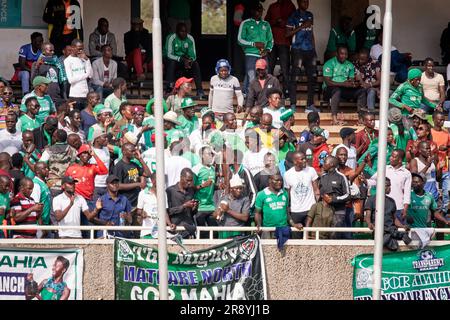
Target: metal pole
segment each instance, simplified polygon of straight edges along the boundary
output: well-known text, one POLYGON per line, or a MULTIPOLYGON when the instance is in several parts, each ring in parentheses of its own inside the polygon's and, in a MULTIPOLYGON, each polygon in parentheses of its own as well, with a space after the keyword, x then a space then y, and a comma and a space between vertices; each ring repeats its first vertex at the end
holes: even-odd
POLYGON ((155 120, 156 152, 157 207, 159 220, 158 223, 158 254, 159 276, 159 300, 168 300, 168 268, 167 249, 166 226, 166 212, 165 189, 164 163, 163 108, 162 104, 163 96, 162 54, 162 41, 160 11, 160 0, 155 0, 153 3, 153 25, 152 23, 153 39, 152 47, 153 53, 153 83, 155 103, 154 102, 155 120))
POLYGON ((379 149, 378 154, 376 200, 375 239, 374 254, 374 271, 372 296, 373 300, 381 300, 381 282, 382 268, 383 246, 384 221, 385 199, 386 158, 387 150, 387 132, 388 122, 387 118, 389 105, 388 101, 389 97, 390 81, 391 42, 392 38, 392 0, 386 0, 386 5, 383 26, 383 46, 382 65, 381 84, 380 107, 380 124, 378 144, 379 149))

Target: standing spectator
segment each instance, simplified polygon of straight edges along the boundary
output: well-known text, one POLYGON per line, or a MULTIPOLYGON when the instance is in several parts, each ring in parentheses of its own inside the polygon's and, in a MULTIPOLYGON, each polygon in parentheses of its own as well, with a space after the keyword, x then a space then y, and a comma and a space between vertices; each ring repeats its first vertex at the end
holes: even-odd
POLYGON ((339 21, 339 25, 331 29, 326 50, 325 55, 325 60, 328 60, 338 55, 339 47, 347 47, 349 55, 351 57, 355 54, 356 50, 356 35, 352 25, 352 18, 347 16, 342 16, 339 21))
POLYGON ((224 59, 220 59, 216 64, 216 75, 213 76, 210 81, 210 88, 208 101, 208 105, 212 110, 217 118, 221 119, 225 113, 234 112, 233 101, 234 96, 236 96, 238 105, 236 111, 241 113, 244 101, 239 81, 237 78, 231 75, 231 66, 228 61, 224 59))
POLYGON ((58 121, 56 117, 47 117, 44 124, 37 128, 32 131, 34 138, 34 143, 37 149, 42 152, 46 146, 49 146, 53 144, 53 134, 58 128, 58 121))
MULTIPOLYGON (((377 172, 378 168, 378 153, 379 149, 378 145, 379 141, 377 136, 370 144, 367 151, 360 157, 358 161, 359 166, 366 158, 369 153, 370 155, 370 160, 367 164, 364 172, 367 176, 371 177, 377 172)), ((395 141, 392 129, 388 127, 387 136, 387 145, 386 160, 386 164, 389 165, 390 163, 390 159, 392 152, 395 148, 395 141)))
MULTIPOLYGON (((263 7, 259 2, 255 2, 251 6, 250 10, 251 14, 251 18, 243 21, 240 25, 238 36, 238 42, 244 50, 245 56, 245 69, 246 71, 244 83, 244 94, 249 93, 249 85, 255 78, 255 64, 258 59, 267 59, 267 55, 272 51, 273 41, 272 31, 269 23, 263 20, 262 19, 263 7)), ((263 69, 267 69, 267 62, 265 62, 266 66, 263 69)))
POLYGON ((299 145, 308 142, 312 139, 313 134, 312 133, 312 129, 315 127, 320 127, 320 116, 318 112, 311 112, 307 114, 308 127, 300 133, 299 145))
POLYGON ((410 173, 416 173, 420 175, 424 175, 426 179, 424 188, 426 192, 430 193, 434 198, 437 202, 439 198, 439 194, 438 187, 436 179, 436 167, 434 163, 435 159, 432 154, 431 149, 430 143, 427 141, 422 141, 419 145, 419 156, 414 158, 409 162, 410 168, 410 173))
POLYGON ((131 30, 124 34, 124 40, 126 59, 129 70, 134 69, 138 81, 142 81, 145 80, 144 67, 148 70, 152 69, 151 61, 152 43, 151 36, 148 30, 143 27, 144 20, 137 17, 131 19, 131 30))
POLYGON ((35 175, 33 170, 34 168, 34 164, 38 162, 41 156, 40 151, 36 149, 36 147, 34 144, 34 136, 32 131, 26 131, 22 133, 22 139, 23 143, 21 148, 20 153, 23 157, 24 163, 22 167, 22 170, 25 176, 33 179, 35 175))
POLYGON ((280 103, 282 92, 278 89, 272 88, 267 90, 267 98, 268 104, 263 110, 264 113, 271 114, 272 116, 272 126, 276 129, 280 129, 283 125, 283 121, 281 120, 281 116, 285 109, 280 103))
MULTIPOLYGON (((51 195, 50 190, 47 184, 47 180, 49 173, 48 167, 46 163, 42 162, 38 162, 34 168, 36 176, 32 180, 34 184, 33 191, 31 195, 35 202, 43 204, 43 208, 41 213, 42 225, 50 225, 52 224, 50 215, 52 207, 51 204, 51 195)), ((44 235, 49 231, 43 231, 44 235)))
POLYGON ((93 138, 92 138, 94 130, 99 130, 104 133, 107 134, 111 132, 114 121, 112 114, 112 109, 108 108, 107 107, 106 109, 104 105, 98 104, 94 109, 93 114, 95 114, 96 115, 97 123, 96 123, 90 127, 88 132, 87 139, 88 142, 91 142, 93 138))
POLYGON ((75 109, 71 111, 70 111, 68 116, 69 120, 66 127, 61 128, 66 131, 68 135, 72 134, 73 133, 78 135, 83 143, 85 143, 86 139, 86 137, 84 131, 80 128, 81 126, 81 114, 79 110, 75 109))
POLYGON ((314 127, 312 130, 313 137, 310 141, 300 145, 299 150, 304 153, 307 157, 308 164, 316 170, 317 174, 321 174, 322 168, 326 159, 330 154, 328 145, 326 141, 328 140, 329 136, 329 132, 326 130, 319 127, 314 127))
POLYGON ((181 123, 176 128, 183 132, 185 137, 188 137, 194 130, 198 129, 199 125, 199 120, 195 114, 194 107, 198 105, 190 98, 184 98, 182 102, 181 107, 183 114, 176 119, 181 123))
POLYGON ((0 90, 1 95, 0 100, 0 129, 6 128, 5 127, 5 123, 4 123, 6 115, 10 112, 15 112, 19 117, 19 106, 13 103, 14 99, 14 93, 12 87, 8 86, 7 86, 0 90))
POLYGON ((286 35, 286 32, 289 18, 296 9, 291 0, 278 0, 269 6, 265 19, 270 25, 272 30, 274 45, 269 57, 269 73, 273 75, 277 59, 279 58, 281 70, 283 77, 284 92, 286 92, 289 69, 289 54, 291 42, 290 39, 292 37, 286 35))
POLYGON ((202 115, 202 122, 201 127, 193 131, 189 137, 189 140, 193 151, 197 154, 201 148, 205 143, 212 146, 217 145, 221 148, 223 140, 220 132, 212 127, 213 123, 214 123, 213 118, 214 114, 209 113, 202 115))
POLYGON ((366 90, 367 100, 367 106, 370 111, 374 111, 375 107, 376 99, 379 95, 380 91, 381 79, 381 63, 376 60, 372 60, 369 53, 368 49, 364 48, 359 51, 358 58, 355 64, 356 72, 356 79, 360 82, 362 87, 366 90))
POLYGON ((360 159, 361 155, 366 152, 370 145, 378 136, 378 132, 375 128, 375 115, 369 112, 367 112, 362 115, 364 127, 364 129, 356 133, 356 138, 355 145, 357 152, 357 159, 360 159))
POLYGON ((174 141, 178 141, 183 137, 183 133, 175 127, 181 124, 177 121, 177 115, 174 111, 170 111, 163 115, 164 125, 164 131, 167 135, 166 139, 169 147, 174 141))
POLYGON ((26 109, 25 113, 21 116, 20 117, 18 122, 18 126, 22 132, 29 130, 31 131, 40 126, 40 124, 37 119, 36 117, 39 112, 40 106, 38 101, 36 97, 28 97, 24 102, 25 107, 26 109))
POLYGON ((435 158, 436 165, 437 163, 438 146, 432 140, 431 129, 431 125, 427 122, 421 122, 416 130, 417 136, 417 140, 409 140, 409 141, 406 147, 406 159, 408 163, 414 158, 419 156, 420 152, 419 151, 419 144, 422 142, 428 142, 430 146, 431 152, 432 157, 435 158))
POLYGON ((43 42, 43 38, 42 34, 38 32, 31 33, 31 43, 22 46, 19 51, 19 70, 18 77, 21 82, 22 94, 25 95, 30 92, 30 80, 32 64, 37 61, 41 53, 41 47, 43 42))
MULTIPOLYGON (((406 150, 406 147, 410 141, 416 138, 414 130, 407 130, 403 122, 403 118, 401 112, 398 108, 391 108, 388 112, 388 122, 389 120, 391 130, 392 130, 395 141, 396 148, 399 149, 406 150), (414 133, 414 137, 413 134, 411 134, 414 133)), ((402 160, 405 164, 406 157, 402 160)))
POLYGON ((305 68, 308 84, 308 92, 306 112, 313 111, 318 111, 314 105, 314 94, 316 81, 315 77, 316 69, 316 61, 317 55, 315 49, 315 42, 313 28, 314 19, 312 13, 307 10, 309 6, 309 0, 297 0, 298 8, 289 18, 287 22, 287 28, 286 35, 290 37, 294 36, 291 48, 291 65, 289 85, 289 96, 291 108, 295 111, 296 109, 297 97, 297 84, 296 77, 300 67, 302 64, 305 68))
POLYGON ((51 114, 56 113, 55 105, 51 97, 47 93, 48 87, 51 82, 49 79, 41 76, 38 76, 33 79, 33 86, 34 90, 22 98, 20 110, 25 113, 27 112, 26 102, 28 98, 35 97, 40 105, 37 115, 36 113, 36 120, 41 126, 47 117, 51 114))
MULTIPOLYGON (((334 209, 331 204, 332 202, 332 194, 327 194, 325 190, 320 191, 321 200, 313 204, 307 214, 305 227, 336 227, 336 220, 334 217, 334 209)), ((319 239, 328 239, 333 238, 333 234, 325 232, 321 232, 319 235, 319 239)))
POLYGON ((446 102, 445 83, 444 79, 442 75, 434 71, 434 60, 431 58, 426 58, 424 61, 425 70, 422 74, 420 83, 423 87, 423 92, 426 99, 432 103, 436 104, 436 107, 440 107, 442 108, 450 113, 450 102, 446 102))
MULTIPOLYGON (((110 168, 110 153, 107 147, 108 142, 106 133, 105 133, 100 130, 95 130, 93 134, 92 141, 92 150, 97 156, 104 164, 108 172, 110 168)), ((94 184, 95 186, 93 200, 95 202, 98 198, 106 193, 106 181, 108 174, 99 174, 95 176, 94 184)), ((89 160, 91 164, 98 164, 94 157, 89 160)))
POLYGON ((252 175, 249 170, 245 168, 242 164, 243 155, 241 151, 237 150, 232 150, 228 148, 224 151, 225 156, 224 163, 228 164, 229 182, 234 176, 238 176, 242 179, 244 188, 243 191, 243 195, 249 197, 251 205, 252 206, 254 205, 257 192, 256 186, 252 175))
MULTIPOLYGON (((11 182, 10 178, 4 175, 0 175, 0 225, 3 225, 4 222, 6 217, 10 210, 10 188, 11 182)), ((7 236, 7 231, 6 233, 2 230, 0 230, 0 239, 8 237, 7 236)))
POLYGON ((276 164, 276 158, 274 154, 270 152, 266 152, 263 157, 263 168, 259 172, 254 175, 254 181, 256 189, 256 192, 258 192, 265 189, 269 184, 269 178, 274 174, 279 173, 279 171, 276 164))
POLYGON ((190 95, 192 88, 192 84, 193 78, 180 77, 175 83, 175 85, 171 95, 167 98, 166 102, 167 106, 167 110, 165 110, 165 114, 168 111, 174 111, 177 115, 181 115, 182 111, 181 110, 181 104, 184 98, 190 95))
POLYGON ((48 0, 44 11, 43 18, 44 22, 45 22, 52 26, 49 36, 49 41, 55 45, 55 53, 60 56, 64 47, 71 44, 74 39, 78 39, 83 40, 82 12, 80 3, 76 0, 48 0))
POLYGON ((257 134, 253 128, 248 128, 245 132, 245 143, 248 150, 244 154, 243 162, 243 166, 250 171, 252 175, 256 178, 256 176, 259 172, 265 168, 265 158, 266 154, 270 152, 270 150, 263 148, 260 140, 260 136, 257 134))
MULTIPOLYGON (((132 216, 132 206, 127 196, 119 193, 120 185, 120 178, 114 175, 109 175, 107 179, 107 193, 99 198, 96 203, 96 208, 97 216, 94 220, 95 224, 110 226, 120 226, 131 225, 133 217, 132 216)), ((98 238, 103 236, 110 235, 117 237, 130 238, 132 234, 128 231, 97 231, 97 236, 98 238)), ((137 200, 137 194, 136 196, 136 202, 137 200)))
POLYGON ((117 78, 117 72, 118 64, 112 59, 113 55, 113 51, 109 45, 105 45, 101 47, 102 56, 98 59, 97 59, 92 63, 93 75, 91 84, 93 89, 100 95, 101 99, 110 95, 114 91, 112 84, 113 80, 117 78))
POLYGON ((76 101, 76 108, 81 111, 86 105, 86 98, 89 91, 88 84, 88 79, 92 78, 92 68, 91 63, 84 50, 84 46, 81 40, 76 39, 72 41, 72 50, 71 55, 64 60, 64 64, 70 88, 69 97, 70 98, 76 101))
POLYGON ((269 149, 269 150, 274 148, 274 135, 272 123, 272 115, 267 113, 264 113, 261 118, 260 123, 257 127, 254 127, 255 131, 258 134, 259 138, 257 138, 261 141, 263 148, 269 149))
POLYGON ((117 55, 117 45, 115 35, 109 31, 109 21, 103 17, 98 20, 97 28, 90 34, 89 39, 89 52, 91 57, 95 60, 103 56, 104 58, 103 47, 108 46, 111 50, 111 57, 117 55))
POLYGON ((94 111, 94 107, 98 105, 101 99, 98 93, 94 92, 90 92, 87 96, 87 103, 86 107, 82 110, 80 114, 81 118, 81 128, 85 133, 89 132, 89 128, 93 125, 97 123, 96 116, 93 111, 94 111))
POLYGON ((442 58, 442 62, 445 66, 446 65, 450 63, 450 23, 449 21, 448 26, 448 27, 444 29, 441 35, 440 41, 440 45, 442 58))
MULTIPOLYGON (((14 221, 16 225, 34 225, 41 224, 41 215, 44 205, 41 203, 36 203, 31 197, 34 185, 33 181, 25 176, 23 179, 21 179, 19 192, 11 201, 10 205, 11 209, 11 217, 14 221)), ((13 234, 13 238, 30 238, 28 239, 36 238, 36 230, 25 230, 14 230, 13 234)))
POLYGON ((281 86, 277 78, 267 73, 267 62, 263 59, 257 60, 255 65, 257 76, 257 78, 251 81, 245 105, 247 115, 250 108, 256 105, 263 107, 263 108, 267 106, 268 102, 267 94, 269 89, 277 89, 281 91, 281 86))
POLYGON ((260 106, 256 105, 252 107, 251 107, 249 111, 248 116, 243 120, 247 122, 245 122, 244 129, 253 128, 259 126, 261 118, 263 114, 263 108, 260 106))
POLYGON ((183 22, 177 25, 176 32, 167 36, 167 37, 164 49, 164 55, 166 58, 167 69, 166 74, 167 81, 169 85, 168 90, 169 92, 173 90, 176 75, 178 70, 182 70, 183 74, 191 71, 196 87, 198 99, 202 100, 206 100, 202 87, 201 74, 196 51, 195 42, 194 38, 187 32, 186 26, 183 22))
POLYGON ((344 121, 338 121, 337 115, 341 98, 348 99, 355 99, 357 102, 357 106, 358 110, 366 107, 366 92, 355 79, 355 67, 351 62, 347 60, 348 56, 348 50, 344 47, 338 47, 336 56, 326 62, 323 68, 324 81, 323 85, 324 91, 324 99, 330 99, 331 110, 333 119, 332 124, 335 125, 345 125, 344 121))
POLYGON ((127 101, 125 96, 127 89, 127 84, 125 79, 119 77, 112 81, 112 87, 114 91, 105 99, 104 106, 109 109, 112 109, 113 115, 115 120, 121 120, 122 118, 120 112, 120 108, 121 104, 127 101))
POLYGON ((181 171, 185 168, 191 168, 191 162, 187 159, 182 156, 183 142, 179 141, 175 141, 169 146, 170 152, 170 157, 166 160, 165 164, 166 186, 171 186, 176 184, 179 180, 180 175, 181 171))
POLYGON ((48 93, 54 102, 59 105, 65 100, 67 100, 68 86, 68 81, 64 65, 55 54, 53 44, 47 42, 42 45, 42 53, 38 60, 33 64, 31 74, 31 80, 33 81, 36 76, 42 76, 50 80, 48 87, 48 93))
POLYGON ((357 151, 354 145, 356 141, 355 129, 346 127, 345 127, 340 130, 340 135, 343 141, 342 144, 337 145, 333 150, 332 152, 332 156, 336 156, 337 150, 342 147, 343 147, 347 150, 348 154, 348 158, 346 164, 346 165, 352 169, 356 169, 357 163, 357 151))
POLYGON ((17 118, 18 118, 17 114, 13 112, 9 112, 6 116, 6 128, 1 130, 0 131, 0 149, 3 152, 8 152, 11 156, 16 153, 21 149, 22 145, 22 132, 17 129, 17 118))

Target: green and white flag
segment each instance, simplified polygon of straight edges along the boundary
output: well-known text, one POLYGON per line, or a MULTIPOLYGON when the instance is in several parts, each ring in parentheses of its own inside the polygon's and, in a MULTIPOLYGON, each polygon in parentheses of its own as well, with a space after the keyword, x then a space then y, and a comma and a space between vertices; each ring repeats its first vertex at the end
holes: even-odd
MULTIPOLYGON (((381 287, 382 291, 382 300, 450 300, 450 245, 446 245, 427 249, 383 254, 383 262, 381 287)), ((353 296, 355 300, 368 300, 372 299, 373 274, 373 254, 363 254, 355 257, 351 263, 354 267, 353 284, 353 296)))
MULTIPOLYGON (((168 268, 169 300, 266 300, 267 296, 264 263, 259 236, 251 235, 230 241, 215 247, 194 252, 168 253, 168 268)), ((115 239, 115 300, 159 300, 158 286, 159 282, 158 269, 158 250, 153 248, 122 239, 115 239)))

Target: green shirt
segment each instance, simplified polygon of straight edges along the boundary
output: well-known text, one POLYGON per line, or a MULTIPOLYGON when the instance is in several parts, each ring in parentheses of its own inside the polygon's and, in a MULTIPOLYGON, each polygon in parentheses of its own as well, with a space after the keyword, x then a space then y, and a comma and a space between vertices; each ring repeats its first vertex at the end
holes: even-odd
POLYGON ((170 146, 173 141, 177 141, 184 137, 184 136, 183 132, 175 128, 171 128, 173 129, 163 131, 167 134, 166 140, 167 139, 168 146, 170 146))
MULTIPOLYGON (((396 149, 406 150, 406 146, 407 146, 409 140, 414 140, 412 135, 410 131, 405 128, 403 136, 402 137, 399 133, 398 126, 393 123, 389 126, 393 132, 393 134, 396 144, 396 149)), ((404 163, 406 160, 406 156, 403 160, 404 163)))
POLYGON ((167 36, 165 44, 163 51, 164 56, 171 60, 180 61, 182 57, 186 56, 195 61, 196 59, 195 39, 189 34, 186 35, 188 36, 184 39, 179 38, 176 33, 172 33, 167 36))
POLYGON ((271 28, 270 24, 266 21, 262 20, 257 21, 251 18, 243 21, 240 25, 238 33, 238 43, 243 49, 246 56, 250 56, 261 57, 260 50, 254 46, 256 42, 264 42, 264 49, 271 51, 273 47, 274 42, 271 28))
MULTIPOLYGON (((346 60, 341 64, 336 57, 334 57, 326 62, 323 67, 323 76, 331 78, 331 80, 335 82, 342 83, 346 81, 355 77, 355 67, 350 61, 346 60)), ((323 88, 326 88, 326 83, 324 80, 323 84, 323 88)))
MULTIPOLYGON (((375 138, 370 144, 367 151, 360 157, 358 161, 358 165, 361 165, 365 158, 366 158, 367 154, 371 155, 372 168, 367 165, 365 167, 364 172, 368 174, 370 177, 374 175, 377 171, 378 155, 378 138, 375 138)), ((387 145, 386 164, 387 165, 391 164, 390 163, 390 157, 394 148, 394 146, 388 143, 387 145)))
POLYGON ((119 120, 123 119, 119 111, 120 107, 122 103, 127 101, 124 95, 123 97, 122 95, 121 99, 117 98, 114 93, 112 93, 105 99, 104 103, 104 107, 112 109, 114 118, 115 120, 119 120))
POLYGON ((335 52, 340 45, 343 45, 347 47, 349 52, 355 52, 356 50, 356 35, 354 30, 353 29, 348 37, 339 27, 336 27, 331 29, 327 46, 327 51, 330 52, 335 52))
POLYGON ((408 80, 400 85, 396 89, 389 99, 389 103, 401 109, 403 115, 408 115, 410 114, 407 110, 402 107, 405 105, 414 109, 421 109, 421 104, 424 104, 434 109, 436 105, 425 98, 422 85, 420 84, 417 88, 411 85, 411 84, 408 80))
POLYGON ((180 115, 177 119, 180 123, 180 125, 176 127, 177 129, 181 130, 184 134, 184 136, 189 136, 196 128, 197 130, 199 126, 199 122, 198 117, 194 115, 191 120, 187 119, 184 115, 180 115))
POLYGON ((288 204, 288 196, 287 192, 283 189, 278 192, 278 194, 272 193, 268 187, 258 193, 256 199, 255 204, 255 208, 261 211, 263 216, 262 227, 282 227, 288 225, 288 216, 287 212, 288 204))
POLYGON ((51 195, 50 190, 46 183, 41 180, 40 178, 34 176, 33 181, 34 183, 39 185, 40 187, 40 198, 39 200, 35 199, 36 202, 39 202, 44 204, 42 214, 42 220, 44 225, 50 225, 50 214, 51 206, 50 199, 51 195))
POLYGON ((197 165, 192 169, 195 175, 194 182, 196 186, 198 186, 210 179, 214 182, 210 186, 203 188, 197 191, 195 195, 195 199, 199 200, 199 205, 198 210, 199 212, 214 211, 216 208, 214 202, 215 176, 216 176, 215 172, 215 168, 213 166, 209 167, 205 166, 201 163, 197 165))
POLYGON ((426 192, 421 196, 417 195, 413 190, 411 193, 411 202, 409 206, 407 215, 413 218, 414 221, 411 227, 416 228, 425 228, 430 227, 431 217, 431 212, 434 212, 437 208, 437 204, 434 198, 430 193, 426 192))
POLYGON ((196 154, 189 151, 188 152, 184 152, 182 156, 184 158, 191 162, 191 167, 194 167, 201 162, 200 157, 196 154))
MULTIPOLYGON (((35 174, 24 160, 21 171, 23 172, 25 176, 31 179, 35 178, 35 174)), ((38 160, 39 162, 40 155, 34 150, 29 159, 32 164, 35 164, 38 160)), ((25 157, 25 152, 21 151, 19 153, 23 156, 21 157, 25 157)))
POLYGON ((278 162, 285 160, 287 153, 291 151, 294 152, 295 150, 295 146, 290 142, 286 142, 283 148, 279 149, 278 152, 278 162))
POLYGON ((21 131, 24 132, 28 130, 31 131, 35 129, 40 127, 39 120, 38 122, 37 118, 33 119, 28 116, 27 114, 24 114, 19 118, 21 131))
MULTIPOLYGON (((123 154, 121 148, 117 146, 114 146, 113 149, 113 154, 118 156, 116 157, 118 157, 116 161, 117 161, 116 163, 122 159, 123 158, 123 154)), ((130 162, 135 164, 139 167, 142 168, 142 164, 135 158, 134 158, 130 160, 130 162)))
POLYGON ((4 214, 0 216, 0 224, 1 226, 5 217, 6 212, 10 209, 10 201, 9 194, 8 192, 6 193, 0 193, 0 209, 4 209, 5 210, 4 214))
POLYGON ((32 92, 24 96, 21 103, 20 110, 23 112, 27 112, 27 109, 25 105, 25 101, 29 98, 34 96, 37 100, 40 106, 39 112, 36 116, 36 118, 39 124, 39 126, 45 123, 45 118, 51 114, 56 112, 55 104, 54 103, 49 95, 45 95, 42 97, 37 96, 33 90, 32 92))

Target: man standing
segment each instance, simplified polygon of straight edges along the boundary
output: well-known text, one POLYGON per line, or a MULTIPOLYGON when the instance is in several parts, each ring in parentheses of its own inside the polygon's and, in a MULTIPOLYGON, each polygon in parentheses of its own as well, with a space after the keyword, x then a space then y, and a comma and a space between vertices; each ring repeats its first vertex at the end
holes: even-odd
POLYGON ((40 106, 38 101, 36 97, 28 97, 24 102, 25 108, 26 106, 26 111, 19 119, 18 126, 22 132, 29 130, 31 131, 40 126, 40 124, 37 119, 36 117, 39 112, 40 106))
POLYGON ((283 121, 280 119, 282 114, 285 110, 285 109, 280 103, 282 92, 278 89, 272 88, 268 90, 267 91, 267 96, 268 104, 263 110, 264 113, 267 113, 272 115, 272 126, 276 129, 280 129, 283 125, 283 121))
POLYGON ((238 35, 238 42, 244 50, 245 56, 245 66, 246 74, 245 76, 243 93, 246 94, 248 93, 249 84, 255 79, 255 64, 258 59, 267 59, 267 55, 272 51, 273 41, 272 31, 269 23, 263 20, 262 19, 263 8, 259 1, 252 4, 250 9, 251 13, 251 18, 243 21, 240 25, 238 35))
POLYGON ((297 83, 296 79, 301 63, 305 68, 308 84, 308 94, 306 112, 314 111, 318 111, 314 105, 314 97, 316 78, 315 80, 316 66, 316 59, 315 42, 313 28, 314 21, 313 14, 307 10, 309 6, 309 0, 297 0, 298 8, 288 19, 287 24, 286 36, 289 38, 294 37, 291 48, 291 68, 289 84, 289 93, 291 108, 295 111, 296 109, 297 95, 297 83))
MULTIPOLYGON (((9 177, 4 175, 0 175, 0 225, 3 225, 3 222, 10 210, 10 201, 11 181, 9 177)), ((1 230, 0 231, 0 239, 2 238, 6 238, 7 236, 7 231, 5 232, 1 230)))
POLYGON ((129 69, 134 68, 138 81, 142 81, 145 80, 144 65, 148 71, 152 68, 151 62, 152 44, 151 36, 148 30, 143 27, 144 20, 135 16, 131 21, 131 30, 124 34, 124 41, 126 58, 129 69))
POLYGON ((357 152, 356 151, 358 160, 368 149, 370 145, 378 136, 378 132, 375 128, 375 115, 369 112, 365 112, 362 117, 363 119, 364 129, 356 133, 356 138, 355 145, 357 152))
POLYGON ((120 113, 120 106, 126 102, 126 98, 125 94, 127 90, 127 84, 125 79, 119 77, 112 81, 112 87, 114 91, 105 99, 104 106, 109 109, 112 109, 113 113, 114 119, 118 120, 122 119, 122 115, 120 113))
MULTIPOLYGON (((106 133, 105 133, 100 130, 96 130, 93 134, 92 141, 92 150, 104 164, 108 172, 110 167, 110 153, 107 147, 108 142, 106 133)), ((95 187, 94 192, 94 196, 93 201, 96 201, 98 198, 106 193, 106 181, 108 174, 102 175, 96 175, 94 182, 95 187)), ((91 158, 90 161, 91 164, 97 164, 95 158, 91 158)))
POLYGON ((423 141, 419 143, 419 153, 418 157, 413 158, 409 163, 409 167, 411 174, 416 173, 420 175, 424 175, 425 181, 424 190, 429 193, 433 196, 435 201, 437 202, 439 198, 438 184, 436 180, 437 175, 436 172, 436 167, 434 161, 436 161, 436 157, 432 155, 430 143, 429 141, 423 141))
POLYGON ((35 97, 40 105, 39 111, 36 115, 36 119, 40 126, 42 125, 47 117, 51 114, 56 113, 55 105, 51 97, 47 94, 48 86, 51 82, 49 79, 41 76, 38 76, 33 79, 33 86, 34 90, 30 93, 24 96, 22 99, 20 110, 25 113, 27 112, 26 100, 31 97, 35 97))
POLYGON ((324 165, 325 160, 329 155, 329 148, 326 142, 329 137, 329 132, 326 130, 319 127, 314 127, 312 130, 313 137, 311 141, 300 145, 299 150, 305 154, 307 162, 311 166, 316 170, 317 174, 321 174, 321 170, 324 165))
POLYGON ((18 76, 21 81, 22 93, 25 95, 30 92, 30 80, 32 64, 37 61, 41 53, 41 47, 43 42, 43 38, 42 34, 38 32, 31 33, 31 43, 25 45, 20 48, 19 53, 19 66, 20 70, 18 76))
POLYGON ((52 138, 53 134, 58 128, 58 119, 53 116, 49 116, 41 126, 33 130, 34 142, 37 149, 42 152, 46 146, 49 146, 53 144, 52 138))
POLYGON ((195 113, 194 108, 197 104, 190 98, 184 98, 182 102, 181 107, 183 114, 179 116, 177 120, 181 124, 176 128, 183 132, 185 137, 188 137, 194 130, 198 129, 199 125, 199 121, 195 113))
MULTIPOLYGON (((47 180, 49 173, 48 167, 46 163, 42 162, 38 162, 34 168, 36 174, 32 181, 33 181, 34 185, 33 191, 31 195, 35 202, 43 204, 43 207, 41 215, 42 223, 44 225, 50 225, 52 224, 50 216, 51 208, 51 195, 49 187, 47 185, 47 180)), ((47 230, 42 233, 47 233, 47 230)))
POLYGON ((277 78, 267 73, 267 63, 265 59, 260 59, 256 61, 255 65, 257 76, 257 78, 252 80, 250 83, 249 89, 245 105, 246 110, 246 114, 248 114, 250 108, 256 105, 263 107, 266 107, 268 103, 268 99, 267 94, 270 89, 276 89, 281 91, 281 86, 277 78))
POLYGON ((357 152, 356 148, 352 145, 354 145, 356 140, 355 129, 346 127, 345 127, 340 130, 340 135, 343 141, 343 142, 335 147, 332 152, 332 156, 336 156, 337 150, 342 147, 346 149, 348 154, 348 158, 346 164, 349 167, 354 170, 357 166, 357 152))
POLYGON ((4 152, 8 152, 11 156, 16 153, 21 149, 22 145, 22 132, 18 130, 16 126, 17 124, 17 114, 13 112, 9 112, 6 116, 6 128, 0 131, 0 149, 4 152))
POLYGON ((320 127, 320 116, 318 112, 309 112, 307 116, 308 126, 309 127, 304 130, 300 133, 299 145, 300 144, 306 143, 311 140, 313 135, 312 130, 315 127, 320 127))

